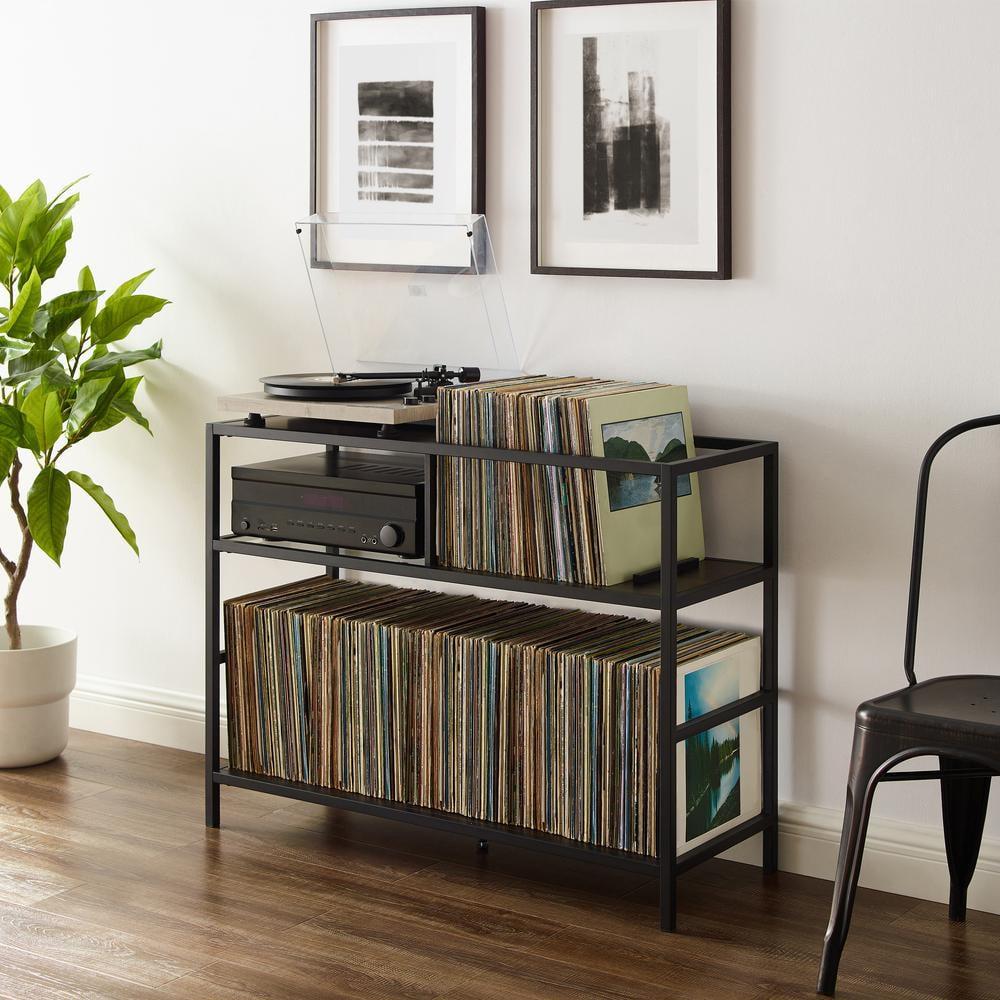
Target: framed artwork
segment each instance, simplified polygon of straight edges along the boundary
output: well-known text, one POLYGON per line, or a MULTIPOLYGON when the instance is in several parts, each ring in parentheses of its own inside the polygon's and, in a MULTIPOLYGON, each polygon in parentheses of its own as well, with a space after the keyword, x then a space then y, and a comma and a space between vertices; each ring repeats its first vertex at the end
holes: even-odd
MULTIPOLYGON (((485 9, 481 7, 448 7, 313 14, 311 24, 311 61, 310 214, 334 215, 365 223, 405 218, 417 222, 448 216, 485 213, 485 9)), ((412 233, 401 232, 399 241, 385 240, 385 261, 351 260, 349 241, 325 254, 314 247, 313 265, 412 270, 420 265, 420 248, 412 233)))
POLYGON ((730 134, 730 0, 537 0, 531 4, 531 248, 533 273, 730 279, 731 275, 730 134))

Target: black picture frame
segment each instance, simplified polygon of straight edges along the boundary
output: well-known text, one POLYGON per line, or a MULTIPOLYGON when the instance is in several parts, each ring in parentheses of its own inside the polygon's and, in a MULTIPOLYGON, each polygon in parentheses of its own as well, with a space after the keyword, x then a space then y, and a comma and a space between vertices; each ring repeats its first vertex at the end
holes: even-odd
MULTIPOLYGON (((315 13, 310 16, 310 127, 309 212, 311 216, 320 211, 318 204, 318 124, 321 107, 318 89, 319 54, 319 25, 326 21, 425 16, 465 16, 470 18, 471 76, 471 117, 470 126, 472 139, 470 215, 485 215, 486 206, 486 8, 481 6, 456 7, 436 7, 315 13)), ((318 260, 314 238, 311 256, 311 266, 348 270, 421 271, 463 272, 464 268, 417 268, 402 264, 363 264, 318 260)))
POLYGON ((725 280, 732 278, 731 194, 731 0, 697 0, 715 4, 717 11, 717 95, 716 118, 717 150, 717 247, 717 268, 713 271, 659 270, 620 268, 552 266, 541 264, 539 258, 539 133, 538 129, 539 71, 539 18, 545 11, 554 9, 598 7, 652 3, 663 4, 687 0, 534 0, 531 4, 530 51, 530 135, 531 157, 530 200, 530 249, 532 274, 704 279, 725 280))

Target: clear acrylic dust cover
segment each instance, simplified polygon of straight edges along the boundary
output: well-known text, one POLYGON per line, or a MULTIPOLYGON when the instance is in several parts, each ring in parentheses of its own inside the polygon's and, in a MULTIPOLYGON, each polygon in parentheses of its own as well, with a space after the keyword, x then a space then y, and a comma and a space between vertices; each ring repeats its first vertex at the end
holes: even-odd
POLYGON ((482 368, 484 379, 520 373, 520 368, 485 215, 412 215, 367 213, 354 215, 341 213, 313 215, 295 224, 325 349, 325 358, 317 352, 317 362, 328 366, 331 372, 414 370, 439 365, 482 368))

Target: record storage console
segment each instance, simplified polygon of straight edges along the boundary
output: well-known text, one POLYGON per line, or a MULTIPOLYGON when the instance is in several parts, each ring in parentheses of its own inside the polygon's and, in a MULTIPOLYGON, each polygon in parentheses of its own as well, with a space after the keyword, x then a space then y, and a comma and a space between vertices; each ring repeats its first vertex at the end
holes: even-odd
POLYGON ((238 420, 209 423, 206 438, 206 826, 220 826, 220 786, 228 785, 331 806, 465 835, 481 842, 504 843, 648 874, 659 880, 661 928, 673 932, 677 922, 677 877, 685 871, 751 837, 761 833, 763 870, 778 869, 777 778, 778 447, 775 442, 696 436, 697 457, 666 463, 651 463, 586 456, 482 448, 437 443, 432 428, 411 425, 390 438, 380 438, 374 425, 268 418, 262 424, 238 420), (324 567, 332 578, 346 568, 397 578, 459 583, 502 592, 556 596, 583 603, 659 610, 662 672, 657 756, 658 858, 601 847, 540 832, 467 818, 451 813, 239 771, 222 766, 220 736, 222 677, 225 661, 221 624, 220 561, 227 553, 324 567), (602 588, 457 570, 438 566, 435 557, 435 471, 439 455, 662 476, 665 501, 661 503, 660 565, 669 569, 658 577, 602 588), (422 462, 428 491, 424 501, 421 555, 405 560, 315 544, 286 542, 222 534, 221 483, 222 443, 227 437, 305 444, 330 450, 363 449, 405 455, 422 462), (761 587, 761 684, 757 692, 685 723, 676 719, 677 620, 680 610, 753 585, 761 587), (678 745, 686 739, 758 709, 762 715, 762 808, 760 814, 677 857, 676 800, 678 745), (762 463, 762 556, 758 562, 707 557, 694 571, 678 574, 676 567, 676 478, 757 460, 762 463))

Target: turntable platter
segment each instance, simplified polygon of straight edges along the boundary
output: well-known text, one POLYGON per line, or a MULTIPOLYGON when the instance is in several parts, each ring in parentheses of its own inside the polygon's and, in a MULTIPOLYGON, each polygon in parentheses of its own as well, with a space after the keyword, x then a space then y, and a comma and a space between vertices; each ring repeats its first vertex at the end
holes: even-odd
POLYGON ((353 379, 345 381, 332 374, 309 373, 271 376, 260 379, 268 395, 282 398, 306 400, 335 400, 386 399, 404 396, 412 391, 412 382, 404 379, 353 379))

